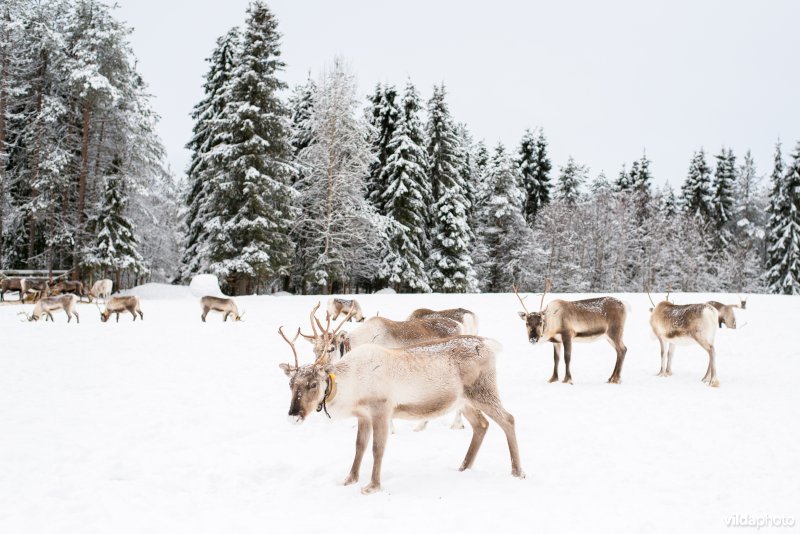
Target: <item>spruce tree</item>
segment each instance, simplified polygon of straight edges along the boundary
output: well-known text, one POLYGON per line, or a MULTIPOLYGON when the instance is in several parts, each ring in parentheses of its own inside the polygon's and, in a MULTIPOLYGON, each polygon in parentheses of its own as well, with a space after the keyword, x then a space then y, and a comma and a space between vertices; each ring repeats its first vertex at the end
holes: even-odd
POLYGON ((723 147, 719 155, 715 157, 717 161, 714 177, 712 184, 711 197, 712 219, 718 232, 722 232, 723 228, 731 221, 733 215, 734 195, 734 190, 736 179, 735 157, 732 150, 727 150, 723 147))
POLYGON ((433 229, 431 239, 431 248, 429 274, 430 285, 434 291, 449 293, 454 292, 466 292, 474 289, 474 273, 470 252, 473 235, 468 223, 469 208, 463 158, 467 155, 461 149, 460 140, 452 121, 445 99, 445 89, 443 85, 434 87, 433 95, 428 104, 429 120, 426 128, 427 138, 427 151, 433 204, 432 209, 433 229))
POLYGON ((387 147, 388 157, 385 168, 386 188, 382 190, 378 202, 392 222, 387 252, 382 263, 380 274, 397 290, 408 290, 429 293, 430 287, 424 263, 427 252, 428 207, 432 201, 430 183, 426 170, 428 166, 423 127, 419 119, 420 101, 415 88, 409 80, 400 105, 400 114, 398 122, 387 147))
POLYGON ((776 155, 776 173, 772 176, 775 181, 771 203, 770 230, 775 232, 769 251, 769 269, 767 273, 767 282, 772 293, 791 295, 800 294, 800 141, 796 146, 791 162, 787 167, 784 174, 780 178, 779 148, 776 155))
POLYGON ((368 121, 371 127, 370 143, 375 157, 370 166, 367 184, 367 198, 375 207, 381 215, 387 215, 386 207, 382 200, 382 195, 387 187, 388 177, 386 173, 387 163, 392 151, 389 146, 400 118, 401 113, 397 91, 394 86, 377 84, 374 94, 370 96, 370 105, 367 113, 368 121))
POLYGON ((552 168, 547 152, 547 143, 542 130, 540 129, 535 137, 532 131, 526 130, 521 141, 518 153, 518 163, 526 195, 525 210, 526 218, 530 225, 534 223, 537 212, 550 201, 550 172, 552 168))
POLYGON ((651 162, 647 157, 646 153, 643 153, 642 158, 634 163, 635 171, 632 168, 630 180, 631 187, 640 197, 640 199, 649 199, 651 195, 652 184, 653 178, 650 169, 651 162))
POLYGON ((289 106, 291 115, 292 127, 291 145, 295 156, 298 154, 310 144, 312 135, 310 121, 312 113, 314 100, 317 89, 316 83, 309 77, 305 84, 296 86, 292 95, 289 100, 289 106))
POLYGON ((712 193, 711 173, 706 161, 704 151, 701 147, 700 151, 695 152, 691 162, 687 178, 682 187, 681 194, 681 202, 684 212, 694 217, 698 217, 704 222, 708 222, 712 220, 713 216, 712 193))
POLYGON ((556 198, 570 205, 575 205, 581 197, 581 189, 586 179, 587 170, 584 166, 577 164, 572 156, 570 156, 567 165, 561 167, 561 169, 556 186, 556 198))
POLYGON ((235 27, 218 39, 212 55, 207 60, 209 68, 204 85, 205 96, 194 108, 192 117, 195 122, 192 139, 186 146, 192 152, 189 166, 187 170, 186 213, 183 224, 185 240, 183 256, 180 269, 181 278, 187 283, 194 274, 205 271, 210 265, 210 245, 207 229, 209 201, 215 184, 213 177, 219 172, 218 159, 214 157, 214 150, 225 141, 225 137, 219 128, 222 115, 230 99, 230 88, 231 74, 235 65, 240 41, 239 29, 235 27))
POLYGON ((616 192, 628 191, 631 189, 632 185, 630 180, 630 176, 627 170, 626 166, 627 165, 623 163, 622 167, 614 184, 614 188, 616 192))
POLYGON ((261 0, 256 0, 248 6, 246 23, 241 40, 240 54, 231 73, 230 100, 221 114, 219 127, 226 140, 225 150, 215 152, 214 192, 209 200, 209 216, 208 227, 210 235, 212 270, 224 278, 236 294, 250 293, 262 286, 275 283, 279 277, 288 275, 293 252, 293 244, 289 235, 291 222, 296 214, 293 204, 295 193, 290 184, 293 173, 290 142, 291 128, 289 113, 279 95, 287 85, 276 76, 284 67, 280 52, 280 37, 275 16, 261 0))

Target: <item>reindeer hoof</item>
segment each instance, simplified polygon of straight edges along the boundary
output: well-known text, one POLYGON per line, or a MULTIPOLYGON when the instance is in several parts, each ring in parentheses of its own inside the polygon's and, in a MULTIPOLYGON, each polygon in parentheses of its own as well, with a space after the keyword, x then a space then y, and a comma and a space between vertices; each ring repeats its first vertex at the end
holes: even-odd
POLYGON ((377 492, 381 490, 380 484, 376 483, 371 483, 361 488, 361 493, 365 495, 370 494, 377 492))
POLYGON ((512 476, 522 479, 526 479, 526 475, 522 469, 512 469, 512 476))
POLYGON ((549 379, 548 383, 550 383, 557 382, 559 379, 557 375, 555 375, 549 379))
POLYGON ((351 473, 347 477, 344 481, 343 484, 345 486, 351 485, 357 482, 358 480, 358 475, 355 475, 351 473))
POLYGON ((672 374, 673 374, 671 370, 667 370, 665 374, 665 376, 670 377, 668 376, 672 376, 672 374))
POLYGON ((611 377, 610 379, 609 377, 608 383, 613 384, 619 384, 621 383, 621 379, 618 377, 611 377))
POLYGON ((660 371, 657 375, 657 376, 662 377, 666 377, 668 376, 665 371, 660 371))
POLYGON ((720 384, 718 379, 714 379, 710 381, 709 384, 712 387, 719 387, 720 384))
POLYGON ((564 384, 568 384, 573 385, 573 382, 571 378, 567 379, 566 377, 563 381, 564 384))

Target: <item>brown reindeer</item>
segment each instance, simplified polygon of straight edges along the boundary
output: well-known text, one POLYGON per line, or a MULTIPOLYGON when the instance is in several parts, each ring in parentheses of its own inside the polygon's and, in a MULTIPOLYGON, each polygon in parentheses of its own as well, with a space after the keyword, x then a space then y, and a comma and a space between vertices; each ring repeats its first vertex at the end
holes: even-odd
POLYGON ((133 316, 133 321, 135 321, 137 314, 143 321, 143 314, 140 308, 140 302, 139 297, 134 295, 130 296, 113 296, 107 301, 105 310, 101 311, 101 321, 106 323, 112 313, 116 315, 116 321, 118 324, 120 313, 127 311, 133 316))
POLYGON ((363 322, 365 319, 359 304, 355 299, 350 299, 332 298, 327 301, 327 312, 335 322, 341 314, 346 314, 349 321, 363 322))
POLYGON ((36 304, 31 315, 27 315, 23 312, 19 312, 27 317, 28 321, 37 321, 43 316, 51 321, 55 321, 52 315, 53 311, 63 310, 66 313, 69 323, 74 315, 78 324, 79 322, 79 316, 76 310, 78 300, 77 296, 70 294, 57 296, 41 298, 36 304))
POLYGON ((548 278, 541 300, 539 312, 529 312, 515 287, 513 288, 524 310, 518 314, 526 324, 528 337, 531 344, 551 342, 554 348, 554 370, 549 382, 558 382, 558 367, 563 345, 564 358, 566 370, 563 382, 572 384, 572 380, 570 366, 573 342, 592 342, 602 337, 606 338, 617 353, 616 363, 608 382, 620 384, 622 368, 627 349, 623 341, 623 335, 627 312, 626 305, 621 301, 612 297, 603 297, 574 301, 554 300, 542 311, 545 295, 553 286, 548 278))
POLYGON ((87 294, 84 284, 80 281, 73 281, 61 280, 50 286, 50 290, 53 295, 66 294, 74 294, 79 297, 79 300, 87 294))
POLYGON ((711 305, 718 311, 719 317, 719 328, 722 328, 723 324, 730 329, 737 329, 736 317, 734 313, 734 308, 746 309, 746 299, 740 299, 740 303, 737 305, 728 305, 715 301, 708 301, 707 304, 711 305))
POLYGON ((477 316, 472 312, 463 308, 446 309, 437 311, 425 308, 415 309, 408 317, 408 321, 426 318, 444 318, 451 319, 463 325, 463 334, 468 335, 478 335, 478 323, 477 316))
POLYGON ((653 303, 648 290, 648 296, 653 307, 650 319, 651 328, 659 340, 661 352, 661 368, 658 376, 667 377, 672 375, 671 364, 674 351, 676 345, 694 341, 709 353, 709 363, 707 371, 702 381, 713 387, 719 387, 719 381, 716 374, 714 343, 716 331, 719 325, 719 314, 714 307, 706 303, 682 305, 677 305, 668 301, 669 291, 665 300, 657 304, 653 303))
POLYGON ((22 301, 27 294, 31 294, 34 302, 38 302, 41 298, 50 296, 50 288, 48 279, 42 278, 22 278, 20 282, 20 287, 21 299, 22 301))
MULTIPOLYGON (((299 366, 296 347, 279 329, 280 334, 291 346, 294 356, 294 364, 279 364, 290 380, 291 397, 289 415, 299 424, 315 412, 323 411, 329 417, 337 419, 355 417, 358 422, 355 457, 344 485, 358 482, 362 458, 371 436, 373 444, 373 463, 371 481, 360 490, 366 495, 381 490, 381 466, 392 418, 429 419, 441 415, 454 408, 460 408, 473 428, 473 436, 460 470, 471 468, 489 426, 484 414, 497 423, 505 432, 511 457, 512 475, 521 478, 525 476, 520 461, 513 416, 502 407, 496 383, 495 358, 501 348, 498 342, 474 336, 462 336, 396 349, 370 344, 356 347, 344 358, 331 363, 330 353, 325 352, 311 365, 299 366)), ((333 337, 325 331, 323 338, 333 337)))
POLYGON ((205 296, 201 298, 201 306, 203 310, 201 317, 202 321, 206 323, 206 317, 210 311, 215 311, 223 313, 223 322, 225 322, 229 316, 233 316, 233 321, 242 321, 242 317, 245 313, 239 314, 238 308, 235 301, 231 298, 223 298, 211 296, 205 296))
POLYGON ((4 302, 4 294, 9 291, 14 291, 18 292, 20 301, 23 301, 24 295, 21 286, 22 278, 4 278, 0 280, 0 302, 4 302))

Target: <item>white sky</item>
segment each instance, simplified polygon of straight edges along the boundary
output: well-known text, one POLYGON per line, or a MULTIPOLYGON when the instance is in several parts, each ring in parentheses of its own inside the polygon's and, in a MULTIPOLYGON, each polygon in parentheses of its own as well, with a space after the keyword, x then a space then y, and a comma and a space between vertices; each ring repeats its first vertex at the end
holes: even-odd
MULTIPOLYGON (((500 139, 514 151, 525 127, 544 126, 555 166, 563 165, 570 154, 591 168, 592 176, 603 169, 613 179, 623 163, 639 158, 646 147, 657 182, 682 183, 693 151, 702 145, 714 155, 722 145, 733 147, 739 159, 751 148, 761 174, 770 174, 774 142, 780 136, 787 154, 800 138, 800 2, 794 0, 710 1, 483 1, 274 0, 267 2, 278 17, 283 38, 284 78, 291 86, 318 72, 338 54, 345 57, 358 76, 362 93, 366 95, 379 80, 403 85, 409 76, 427 101, 434 83, 446 82, 451 110, 457 120, 467 123, 477 140, 483 137, 491 147, 500 139)), ((119 15, 136 29, 131 39, 141 72, 150 86, 172 168, 178 175, 185 171, 189 153, 183 148, 191 133, 190 109, 200 99, 207 58, 217 37, 244 20, 247 0, 120 0, 119 15)))

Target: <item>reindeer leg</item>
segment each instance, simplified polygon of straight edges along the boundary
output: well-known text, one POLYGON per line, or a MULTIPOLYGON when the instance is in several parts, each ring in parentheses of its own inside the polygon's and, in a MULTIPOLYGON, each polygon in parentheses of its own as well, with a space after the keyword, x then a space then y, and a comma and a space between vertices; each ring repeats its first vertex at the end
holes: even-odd
POLYGON ((676 345, 674 343, 670 343, 668 348, 667 357, 667 361, 666 376, 672 376, 671 364, 675 349, 676 345))
MULTIPOLYGON (((48 310, 47 314, 47 318, 48 317, 50 321, 54 322, 54 319, 51 313, 48 310)), ((68 323, 70 319, 68 315, 68 323)))
POLYGON ((465 404, 462 410, 464 416, 470 424, 473 430, 473 434, 466 456, 459 469, 461 472, 472 467, 475 458, 484 438, 489 425, 488 422, 481 412, 469 404, 465 404))
POLYGON ((75 311, 73 311, 73 315, 75 316, 76 320, 76 321, 79 325, 79 314, 75 311))
POLYGON ((450 426, 450 430, 451 429, 457 430, 464 429, 464 425, 461 419, 461 413, 462 413, 459 409, 455 414, 454 420, 452 422, 450 426))
POLYGON ((362 494, 368 494, 380 491, 380 475, 383 456, 389 431, 390 416, 385 413, 377 413, 372 415, 373 443, 373 466, 371 480, 369 484, 361 489, 362 494))
POLYGON ((118 324, 119 320, 119 312, 117 312, 116 315, 116 321, 118 324))
POLYGON ((206 311, 205 310, 201 316, 201 320, 204 322, 206 322, 207 313, 209 313, 206 311))
POLYGON ((143 312, 141 310, 137 310, 137 312, 139 316, 140 320, 144 321, 143 320, 143 312))
POLYGON ((698 336, 694 339, 709 353, 709 365, 706 374, 701 381, 713 387, 719 387, 719 382, 716 375, 715 360, 715 349, 713 344, 698 336))
POLYGON ((571 372, 570 368, 572 345, 572 340, 570 336, 562 334, 562 341, 564 348, 564 356, 566 371, 563 383, 572 384, 571 372))
POLYGON ((562 344, 553 342, 554 356, 554 366, 553 373, 550 379, 549 378, 549 383, 557 382, 559 380, 558 371, 558 367, 561 355, 562 344))
POLYGON ((361 463, 367 445, 372 433, 372 427, 368 419, 363 417, 358 419, 358 426, 356 444, 356 450, 354 460, 350 472, 344 481, 344 485, 349 485, 358 482, 361 463))
POLYGON ((659 337, 660 348, 661 352, 661 367, 659 372, 657 376, 665 377, 669 375, 666 374, 667 346, 667 342, 663 338, 659 337))
POLYGON ((226 312, 223 317, 223 322, 226 322, 230 313, 231 312, 226 312))
POLYGON ((413 431, 416 432, 424 431, 426 429, 428 422, 428 420, 422 420, 418 425, 414 427, 413 431))
POLYGON ((617 358, 615 366, 611 376, 608 381, 608 383, 615 383, 617 384, 621 383, 621 371, 627 349, 622 340, 621 332, 612 331, 607 337, 608 340, 617 353, 617 358))

